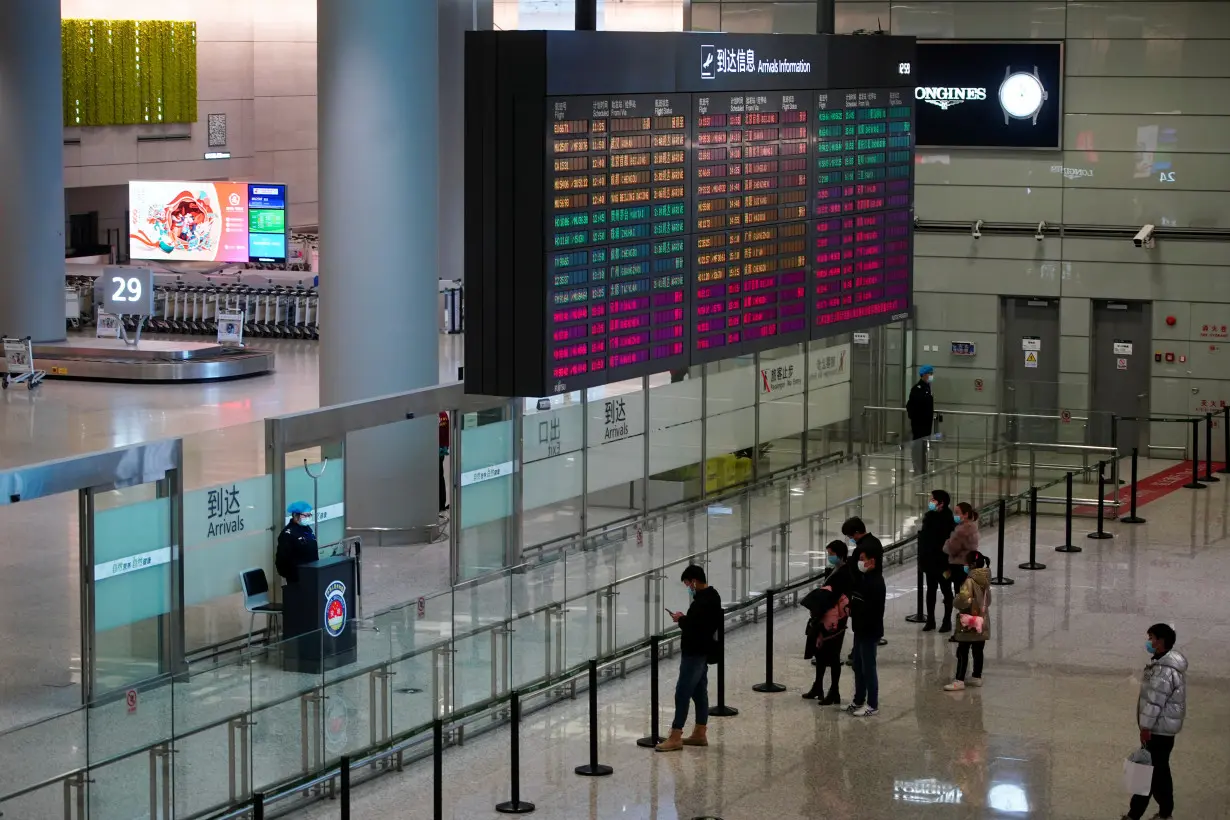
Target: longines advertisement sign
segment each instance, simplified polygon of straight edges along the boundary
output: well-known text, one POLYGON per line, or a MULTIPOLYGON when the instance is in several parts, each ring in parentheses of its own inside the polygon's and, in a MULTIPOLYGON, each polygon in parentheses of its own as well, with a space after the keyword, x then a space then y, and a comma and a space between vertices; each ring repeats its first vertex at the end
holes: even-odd
POLYGON ((939 41, 918 42, 915 81, 917 144, 921 147, 975 147, 1021 149, 1058 149, 1062 147, 1062 96, 1063 58, 1061 42, 939 41))

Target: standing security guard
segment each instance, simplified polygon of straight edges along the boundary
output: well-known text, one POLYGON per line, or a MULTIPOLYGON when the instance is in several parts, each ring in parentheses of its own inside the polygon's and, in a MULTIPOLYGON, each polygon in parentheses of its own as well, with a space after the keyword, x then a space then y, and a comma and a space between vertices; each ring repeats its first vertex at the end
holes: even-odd
POLYGON ((299 578, 298 566, 319 560, 317 536, 305 521, 312 517, 312 506, 304 501, 295 501, 287 509, 290 520, 279 534, 275 558, 275 567, 278 573, 289 584, 297 583, 299 578))
POLYGON ((928 364, 919 368, 919 379, 910 392, 906 406, 907 414, 911 429, 911 446, 913 467, 916 475, 921 475, 927 473, 927 440, 932 434, 934 414, 934 402, 931 386, 931 382, 934 377, 934 368, 928 364))

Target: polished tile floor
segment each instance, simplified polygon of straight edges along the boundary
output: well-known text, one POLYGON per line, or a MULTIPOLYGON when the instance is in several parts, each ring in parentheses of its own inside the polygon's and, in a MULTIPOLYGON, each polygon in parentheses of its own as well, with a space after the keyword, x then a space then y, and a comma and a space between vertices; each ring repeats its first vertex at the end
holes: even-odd
MULTIPOLYGON (((522 798, 537 803, 537 817, 570 820, 624 817, 672 820, 714 815, 729 820, 844 818, 1118 818, 1127 808, 1121 788, 1121 761, 1137 742, 1135 711, 1146 626, 1158 620, 1172 622, 1190 662, 1187 724, 1174 750, 1177 818, 1230 819, 1230 612, 1219 600, 1230 566, 1230 482, 1200 492, 1178 491, 1143 507, 1147 525, 1110 524, 1113 541, 1080 540, 1085 552, 1066 556, 1052 551, 1063 535, 1059 520, 1042 518, 1038 536, 1045 571, 1029 572, 1015 567, 1027 558, 1025 520, 1012 519, 1006 564, 1015 586, 997 588, 984 688, 951 695, 940 690, 954 672, 953 651, 944 638, 903 622, 913 607, 913 572, 908 569, 889 574, 888 646, 880 651, 881 715, 863 722, 799 699, 812 669, 799 659, 803 613, 785 609, 776 622, 775 676, 790 689, 779 696, 752 693, 751 684, 763 680, 764 622, 731 634, 728 701, 742 710, 738 717, 711 720, 712 747, 659 756, 634 746, 648 731, 647 674, 637 673, 600 689, 600 760, 616 768, 614 776, 596 781, 575 776, 572 769, 587 760, 587 714, 583 700, 528 715, 522 729, 522 798)), ((445 751, 445 817, 494 817, 493 805, 508 798, 508 737, 502 729, 445 751)), ((355 817, 431 817, 431 772, 425 762, 356 789, 352 811, 355 817)), ((662 674, 663 720, 668 722, 673 669, 669 661, 662 674)), ((338 815, 335 803, 305 809, 307 820, 330 820, 338 815)), ((848 699, 853 682, 847 669, 841 683, 848 699)))

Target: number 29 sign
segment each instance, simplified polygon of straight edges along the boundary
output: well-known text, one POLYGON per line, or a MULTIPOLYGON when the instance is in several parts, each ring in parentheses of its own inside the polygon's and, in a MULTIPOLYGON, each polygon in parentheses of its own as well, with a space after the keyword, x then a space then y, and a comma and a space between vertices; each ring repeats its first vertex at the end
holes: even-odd
POLYGON ((146 316, 152 315, 154 311, 154 283, 153 270, 149 268, 113 266, 105 268, 102 276, 95 280, 95 294, 101 291, 104 311, 115 315, 146 316))

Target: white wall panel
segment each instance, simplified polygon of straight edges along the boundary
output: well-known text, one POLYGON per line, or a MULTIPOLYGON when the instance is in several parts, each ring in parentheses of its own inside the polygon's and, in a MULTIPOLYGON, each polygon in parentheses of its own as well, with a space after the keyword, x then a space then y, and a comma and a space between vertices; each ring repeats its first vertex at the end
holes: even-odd
POLYGON ((917 185, 915 191, 915 212, 918 219, 951 220, 967 220, 972 223, 978 219, 999 222, 1036 222, 1043 221, 1058 222, 1062 214, 1062 192, 1056 188, 1033 187, 947 186, 917 185))
POLYGON ((1154 0, 1150 2, 1127 0, 1099 2, 1095 0, 1067 3, 1067 38, 1169 39, 1174 38, 1209 38, 1230 39, 1230 3, 1223 0, 1154 0))
POLYGON ((1066 190, 1063 196, 1063 221, 1068 224, 1148 225, 1205 228, 1230 228, 1230 194, 1210 191, 1154 190, 1119 191, 1079 188, 1066 190))
POLYGON ((1230 78, 1185 78, 1179 81, 1171 77, 1069 77, 1065 82, 1064 107, 1067 113, 1119 114, 1144 112, 1171 115, 1230 116, 1230 78))
POLYGON ((1230 64, 1223 41, 1214 39, 1204 40, 1193 39, 1187 40, 1068 39, 1065 44, 1065 70, 1068 77, 1094 76, 1115 77, 1230 77, 1230 64))
POLYGON ((986 185, 989 179, 999 185, 1016 186, 1059 187, 1064 182, 1061 174, 1053 170, 1056 164, 1050 153, 1028 152, 1017 153, 962 149, 949 150, 918 149, 915 170, 915 185, 986 185))
POLYGON ((921 38, 1004 38, 1063 39, 1065 30, 1065 10, 1062 3, 1021 0, 1014 2, 975 0, 958 0, 954 2, 918 2, 914 0, 895 0, 892 4, 892 34, 916 35, 921 38))
POLYGON ((1128 152, 1103 150, 1095 153, 1096 160, 1091 161, 1088 152, 1080 151, 1065 152, 1063 164, 1065 188, 1096 189, 1131 189, 1151 191, 1230 191, 1230 154, 1195 154, 1172 152, 1128 152))

